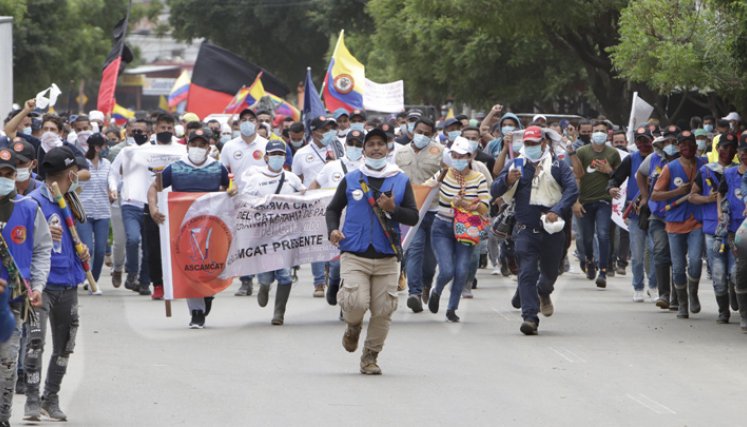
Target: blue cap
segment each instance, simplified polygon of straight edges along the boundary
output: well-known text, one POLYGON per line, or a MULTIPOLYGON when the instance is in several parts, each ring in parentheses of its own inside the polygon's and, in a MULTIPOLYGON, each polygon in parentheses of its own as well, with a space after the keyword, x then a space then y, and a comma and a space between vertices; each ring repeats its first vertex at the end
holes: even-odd
POLYGON ((453 125, 458 124, 461 126, 461 122, 455 118, 448 118, 450 119, 446 119, 443 124, 443 128, 445 129, 453 125))
POLYGON ((336 119, 334 120, 338 120, 341 116, 345 116, 349 117, 349 114, 347 110, 343 108, 338 108, 338 109, 334 111, 333 116, 336 119))
POLYGON ((281 140, 280 140, 273 139, 268 141, 265 148, 265 152, 268 154, 272 152, 279 152, 286 153, 286 148, 285 143, 281 140))

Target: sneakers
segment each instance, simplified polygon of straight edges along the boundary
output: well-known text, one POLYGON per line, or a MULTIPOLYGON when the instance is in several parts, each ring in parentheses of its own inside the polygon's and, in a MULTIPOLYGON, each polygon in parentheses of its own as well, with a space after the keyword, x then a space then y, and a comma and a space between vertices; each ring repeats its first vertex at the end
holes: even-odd
POLYGON ((465 299, 473 299, 474 297, 470 288, 465 287, 462 292, 462 298, 465 299))
POLYGON ((511 274, 511 273, 508 266, 509 265, 503 264, 500 267, 500 272, 502 276, 507 277, 511 274))
POLYGON ((260 287, 257 296, 257 301, 259 306, 261 307, 265 307, 268 303, 269 299, 270 285, 268 284, 269 285, 260 284, 260 287))
POLYGON ((140 284, 139 289, 136 291, 142 296, 147 296, 151 295, 151 292, 148 284, 140 284))
POLYGON ((112 259, 111 255, 105 255, 104 261, 104 265, 107 267, 112 267, 113 265, 112 259))
POLYGON ((639 290, 634 290, 633 298, 633 302, 640 303, 644 302, 645 298, 644 296, 644 292, 639 290))
POLYGON ((382 372, 380 368, 377 364, 377 360, 378 352, 373 351, 365 348, 361 357, 360 368, 360 372, 365 375, 380 375, 382 372))
POLYGON ((242 278, 241 283, 241 285, 239 289, 235 294, 235 296, 251 296, 253 292, 253 284, 251 279, 243 280, 242 278))
POLYGON ((658 300, 659 296, 658 291, 659 290, 655 288, 653 289, 648 289, 647 292, 649 298, 648 301, 654 303, 658 300))
POLYGON ((613 269, 607 269, 606 272, 606 276, 611 278, 614 277, 615 277, 615 270, 613 269))
POLYGON ((540 306, 540 312, 546 317, 551 317, 554 312, 554 307, 550 295, 545 295, 539 294, 540 306))
POLYGON ((323 298, 325 295, 324 288, 324 284, 319 284, 321 285, 314 285, 313 297, 316 298, 323 298))
POLYGON ((521 307, 521 302, 520 295, 518 287, 517 287, 513 296, 511 300, 511 305, 516 309, 520 309, 521 307))
POLYGON ((587 260, 584 264, 585 268, 586 276, 588 280, 594 280, 596 276, 596 267, 593 261, 591 261, 587 260))
POLYGON ((96 291, 92 292, 92 295, 103 295, 103 292, 100 286, 97 286, 97 287, 96 291))
POLYGON ((446 317, 448 321, 453 323, 457 323, 460 321, 460 317, 456 315, 455 310, 447 310, 446 315, 446 317))
POLYGON ((37 422, 41 420, 41 402, 38 394, 35 395, 27 394, 27 397, 24 409, 24 415, 23 420, 28 421, 35 421, 37 422))
POLYGON ((414 313, 419 313, 423 311, 423 307, 421 299, 421 295, 410 295, 407 300, 407 307, 411 309, 414 313))
POLYGON ((620 265, 618 265, 615 270, 617 275, 626 275, 626 269, 624 266, 620 265))
POLYGON ((201 310, 192 310, 191 315, 192 313, 191 320, 188 327, 191 329, 203 329, 205 322, 205 313, 201 310))
POLYGON ((348 324, 343 336, 342 340, 343 348, 347 351, 352 353, 356 351, 358 344, 360 334, 361 330, 361 325, 352 325, 348 324))
POLYGON ((67 418, 65 414, 59 407, 59 400, 57 394, 50 394, 45 396, 42 403, 41 408, 42 413, 53 420, 58 421, 67 421, 67 418))
POLYGON ((661 295, 656 299, 655 304, 659 308, 664 310, 668 310, 670 307, 669 300, 668 296, 664 295, 661 295))
POLYGON ((438 294, 434 291, 432 291, 430 297, 429 296, 428 306, 429 310, 433 313, 438 313, 439 307, 439 303, 440 295, 438 294))
POLYGON ((133 273, 127 273, 127 277, 124 285, 126 289, 127 289, 131 290, 135 292, 139 292, 139 290, 140 286, 135 274, 133 273))
POLYGON ((122 272, 120 271, 116 271, 112 272, 112 284, 115 288, 119 288, 122 284, 122 272))
POLYGON ((606 288, 607 283, 606 280, 606 272, 602 271, 600 271, 595 283, 598 288, 606 288))
POLYGON ((528 335, 537 335, 538 326, 537 323, 530 321, 525 321, 520 325, 520 330, 523 334, 528 335))
POLYGON ((154 285, 153 288, 153 292, 151 296, 152 300, 162 300, 164 297, 164 289, 163 285, 154 285))
POLYGON ((500 275, 501 273, 501 267, 495 267, 491 272, 490 274, 493 275, 500 275))

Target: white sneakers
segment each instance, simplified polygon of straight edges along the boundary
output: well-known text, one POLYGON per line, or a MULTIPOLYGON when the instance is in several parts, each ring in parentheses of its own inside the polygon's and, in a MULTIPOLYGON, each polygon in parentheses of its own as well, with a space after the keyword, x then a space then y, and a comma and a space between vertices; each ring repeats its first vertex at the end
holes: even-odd
POLYGON ((496 267, 492 270, 491 275, 499 275, 501 274, 501 270, 499 265, 498 267, 496 267))
POLYGON ((633 296, 633 301, 638 303, 643 302, 644 302, 645 298, 644 296, 644 292, 642 291, 635 290, 633 296))
POLYGON ((659 296, 658 289, 656 288, 652 288, 654 289, 648 288, 647 293, 649 297, 649 302, 654 303, 658 300, 659 296))

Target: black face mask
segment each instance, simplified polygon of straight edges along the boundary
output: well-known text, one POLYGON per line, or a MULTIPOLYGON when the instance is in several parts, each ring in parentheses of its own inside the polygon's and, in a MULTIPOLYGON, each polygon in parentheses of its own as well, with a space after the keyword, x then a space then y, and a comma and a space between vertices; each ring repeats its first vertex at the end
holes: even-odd
POLYGON ((160 132, 156 134, 156 141, 162 144, 166 144, 171 143, 173 135, 173 133, 171 132, 160 132))
POLYGON ((591 135, 587 134, 586 135, 582 134, 580 134, 579 137, 580 140, 584 142, 584 144, 586 144, 590 143, 591 139, 591 135))
POLYGON ((148 140, 148 136, 146 134, 136 133, 138 134, 133 134, 133 138, 137 145, 143 145, 148 140))

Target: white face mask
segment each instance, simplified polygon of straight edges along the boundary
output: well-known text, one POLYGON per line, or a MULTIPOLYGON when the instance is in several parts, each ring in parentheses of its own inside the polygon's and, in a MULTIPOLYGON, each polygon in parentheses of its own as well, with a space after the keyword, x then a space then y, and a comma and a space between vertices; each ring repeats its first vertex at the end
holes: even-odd
POLYGON ((16 182, 24 182, 30 179, 31 175, 30 170, 29 168, 18 168, 16 172, 16 182))
POLYGON ((188 158, 193 164, 198 165, 204 163, 207 159, 208 150, 203 148, 190 147, 188 151, 188 158))

